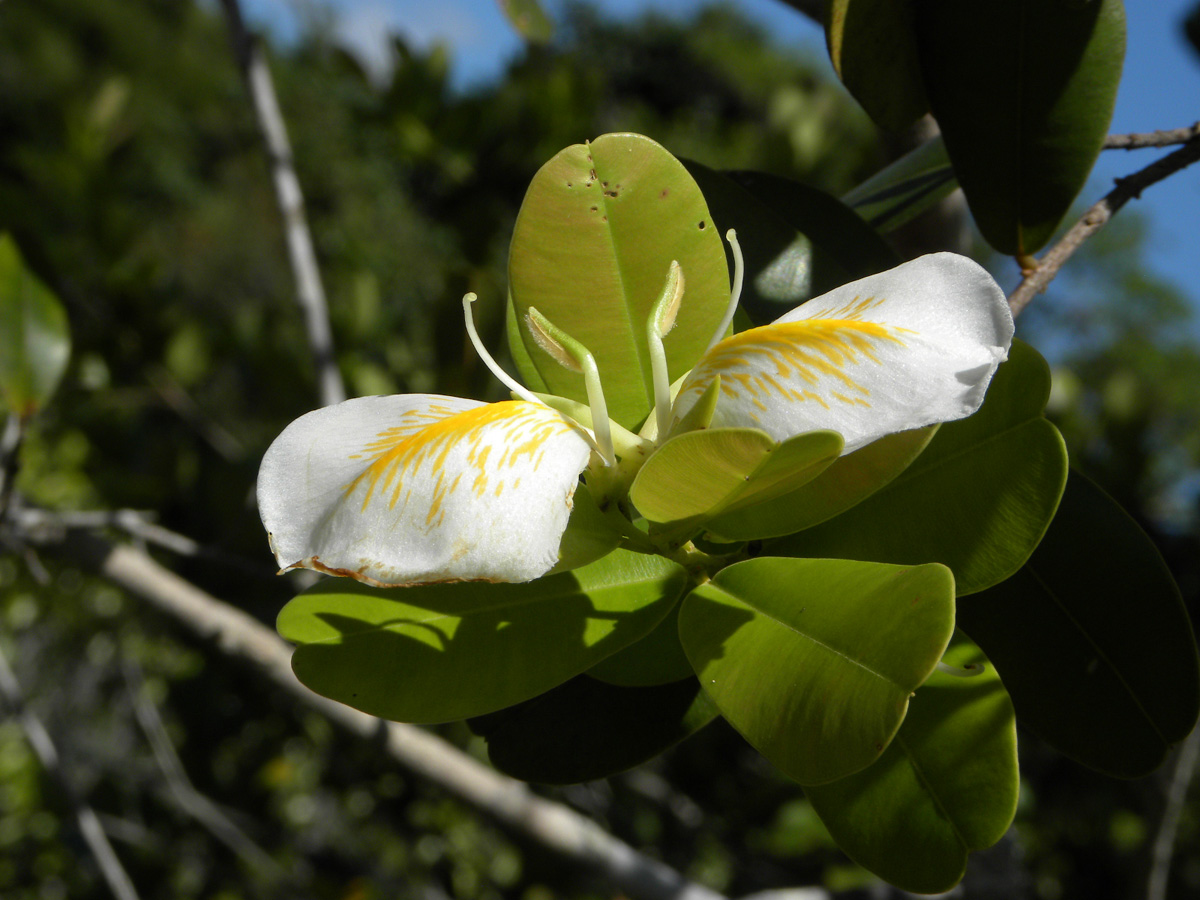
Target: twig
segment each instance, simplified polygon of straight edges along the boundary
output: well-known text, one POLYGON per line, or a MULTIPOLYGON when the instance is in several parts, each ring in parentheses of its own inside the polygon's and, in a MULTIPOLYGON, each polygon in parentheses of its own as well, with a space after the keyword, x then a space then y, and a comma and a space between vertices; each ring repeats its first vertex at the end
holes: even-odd
POLYGON ((1200 134, 1200 121, 1192 125, 1181 128, 1169 130, 1162 130, 1146 133, 1114 134, 1107 137, 1103 145, 1104 149, 1115 149, 1130 150, 1155 147, 1165 147, 1185 143, 1200 134))
POLYGON ((492 817, 498 822, 555 853, 601 873, 635 900, 725 900, 721 895, 692 882, 665 864, 647 857, 567 807, 534 794, 526 785, 488 769, 437 736, 414 726, 381 721, 309 691, 293 675, 290 665, 291 647, 259 621, 205 593, 135 548, 114 544, 86 531, 67 534, 53 550, 89 567, 177 619, 199 635, 214 641, 223 652, 252 661, 275 683, 353 733, 375 741, 382 735, 384 748, 393 759, 492 817))
POLYGON ((345 389, 336 363, 325 294, 304 209, 303 196, 295 170, 290 144, 270 73, 261 46, 247 30, 238 0, 221 0, 228 21, 234 52, 251 96, 256 116, 268 153, 276 197, 283 221, 290 261, 296 283, 298 300, 303 310, 310 347, 316 367, 322 406, 345 400, 345 389))
POLYGON ((184 557, 211 559, 253 575, 273 578, 276 572, 274 567, 262 565, 243 557, 212 547, 203 545, 193 539, 153 522, 151 513, 131 509, 103 510, 54 511, 14 505, 6 517, 18 534, 40 543, 54 542, 61 539, 65 532, 73 530, 100 530, 110 528, 118 529, 139 540, 159 547, 184 557))
POLYGON ((1039 292, 1043 292, 1070 256, 1093 234, 1099 230, 1130 200, 1138 198, 1143 190, 1190 165, 1200 159, 1200 134, 1187 141, 1183 146, 1152 164, 1126 177, 1117 179, 1115 188, 1090 208, 1074 226, 1037 262, 1037 266, 1025 277, 1009 297, 1009 303, 1015 318, 1039 292))
POLYGON ((41 720, 26 707, 20 685, 4 654, 0 651, 0 692, 20 723, 33 750, 47 774, 57 782, 73 812, 85 842, 96 861, 111 892, 119 900, 138 900, 138 894, 111 845, 95 812, 79 795, 62 770, 58 753, 41 720))
POLYGON ((0 516, 2 516, 7 508, 13 495, 15 482, 19 468, 19 452, 23 437, 23 422, 17 414, 8 414, 4 427, 0 434, 0 516))
POLYGON ((172 794, 182 809, 252 868, 261 872, 274 882, 282 881, 288 876, 283 868, 212 801, 197 790, 191 781, 167 733, 155 705, 145 694, 141 674, 135 664, 127 661, 123 671, 136 718, 150 744, 156 760, 172 794))
POLYGON ((1146 893, 1147 900, 1166 900, 1168 877, 1180 819, 1189 787, 1200 759, 1200 727, 1196 727, 1180 748, 1167 794, 1165 807, 1152 850, 1152 858, 1146 893))

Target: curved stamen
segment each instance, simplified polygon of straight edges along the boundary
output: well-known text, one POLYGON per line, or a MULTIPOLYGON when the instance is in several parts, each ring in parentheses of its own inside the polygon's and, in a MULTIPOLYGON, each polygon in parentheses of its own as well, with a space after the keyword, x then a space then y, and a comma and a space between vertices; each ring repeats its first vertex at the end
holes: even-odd
POLYGON ((664 439, 670 424, 671 410, 670 380, 663 338, 674 326, 684 289, 684 277, 678 261, 671 261, 664 287, 647 320, 647 339, 651 364, 658 440, 664 439))
POLYGON ((586 347, 553 324, 534 307, 528 307, 526 318, 530 330, 541 347, 553 358, 565 367, 582 373, 592 416, 593 431, 600 454, 606 466, 614 465, 616 460, 607 406, 594 357, 586 347))
POLYGON ((471 291, 464 295, 462 302, 467 332, 476 352, 492 374, 514 393, 523 400, 545 406, 544 402, 501 369, 494 359, 482 344, 474 324, 470 305, 477 300, 477 295, 471 291))
POLYGON ((719 341, 723 339, 733 319, 739 301, 744 279, 744 261, 734 229, 729 229, 726 233, 726 239, 729 243, 734 260, 734 268, 733 281, 729 304, 723 317, 707 347, 705 353, 711 350, 719 341))

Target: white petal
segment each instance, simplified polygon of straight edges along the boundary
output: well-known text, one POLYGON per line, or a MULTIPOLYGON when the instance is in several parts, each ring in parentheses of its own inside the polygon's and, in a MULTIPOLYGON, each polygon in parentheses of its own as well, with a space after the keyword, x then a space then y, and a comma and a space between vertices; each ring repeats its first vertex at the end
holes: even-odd
POLYGON ((579 475, 590 459, 591 445, 577 425, 563 415, 538 404, 516 401, 488 404, 431 394, 358 398, 308 413, 289 425, 265 453, 258 477, 258 503, 278 561, 283 568, 302 566, 386 586, 459 580, 528 581, 545 573, 555 564, 579 475))
POLYGON ((768 326, 749 330, 722 341, 705 355, 681 386, 673 413, 677 420, 693 406, 716 375, 721 375, 720 394, 711 426, 759 427, 778 441, 814 429, 830 429, 843 434, 846 454, 891 433, 965 417, 978 409, 993 373, 1008 354, 1014 324, 1003 292, 983 267, 957 254, 939 253, 920 258, 883 273, 854 282, 805 303, 768 326))

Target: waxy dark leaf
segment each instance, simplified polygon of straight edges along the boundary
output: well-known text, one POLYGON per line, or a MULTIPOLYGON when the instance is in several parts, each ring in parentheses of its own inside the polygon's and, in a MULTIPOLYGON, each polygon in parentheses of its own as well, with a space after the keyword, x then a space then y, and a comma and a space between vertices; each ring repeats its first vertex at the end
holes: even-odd
POLYGON ((875 122, 885 129, 898 130, 910 125, 927 111, 928 104, 923 87, 913 26, 914 13, 913 0, 828 0, 826 19, 826 41, 832 63, 838 76, 875 122))
POLYGON ((1125 24, 1122 0, 1075 2, 1058 0, 916 0, 917 44, 926 91, 956 172, 978 226, 989 243, 1002 252, 1015 255, 1033 253, 1048 241, 1087 179, 1104 140, 1112 115, 1124 52, 1125 24))
POLYGON ((716 718, 717 710, 694 678, 652 687, 614 686, 583 675, 529 701, 470 721, 472 729, 487 740, 489 759, 496 768, 524 781, 566 785, 606 777, 644 762, 676 744, 716 718))
POLYGON ((1011 695, 1020 721, 1057 749, 1084 764, 1111 775, 1134 778, 1148 773, 1160 764, 1173 745, 1190 733, 1200 708, 1200 675, 1192 629, 1175 583, 1150 539, 1112 499, 1082 475, 1073 472, 1054 521, 1026 566, 1011 579, 959 603, 959 624, 995 663, 1011 695))

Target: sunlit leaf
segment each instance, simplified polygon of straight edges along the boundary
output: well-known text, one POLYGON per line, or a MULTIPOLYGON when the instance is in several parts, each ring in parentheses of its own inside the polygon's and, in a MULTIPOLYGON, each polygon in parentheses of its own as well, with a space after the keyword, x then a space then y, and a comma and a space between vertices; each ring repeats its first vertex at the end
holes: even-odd
POLYGON ((924 93, 913 27, 914 10, 912 0, 829 0, 826 16, 826 40, 831 60, 838 76, 875 122, 884 128, 898 130, 910 125, 927 111, 928 103, 924 93))
POLYGON ((1046 244, 1085 182, 1100 151, 1112 115, 1124 52, 1125 30, 1123 0, 1093 0, 1089 2, 1046 2, 1042 0, 923 0, 915 5, 917 41, 926 90, 960 183, 981 232, 991 245, 1005 254, 1030 254, 1046 244))
POLYGON ((569 784, 602 778, 632 767, 655 756, 702 728, 718 716, 715 707, 694 678, 654 687, 623 687, 602 683, 584 674, 527 702, 470 721, 471 728, 487 740, 489 759, 497 769, 527 781, 555 784, 569 784))
POLYGON ((278 630, 297 646, 292 666, 300 680, 314 691, 385 719, 416 722, 436 722, 460 719, 513 705, 554 687, 650 632, 674 605, 686 582, 683 568, 665 559, 618 550, 584 568, 522 584, 458 583, 393 590, 374 589, 345 579, 327 580, 291 601, 279 614, 278 630))
POLYGON ((808 432, 778 443, 763 432, 752 428, 715 428, 684 433, 668 440, 642 465, 629 494, 641 514, 652 522, 671 522, 711 516, 784 493, 808 481, 837 459, 842 447, 841 436, 829 431, 808 432))
POLYGON ((811 803, 842 849, 857 862, 899 888, 920 893, 945 892, 962 878, 969 852, 989 847, 1003 836, 1015 813, 1019 782, 1014 714, 1011 702, 994 669, 983 662, 983 655, 966 641, 956 638, 945 659, 950 665, 983 664, 982 673, 962 678, 936 671, 912 698, 904 723, 881 758, 865 770, 828 784, 805 788, 811 803))
POLYGON ((1062 752, 1095 769, 1121 777, 1137 777, 1156 769, 1173 745, 1190 733, 1200 707, 1200 677, 1192 628, 1175 583, 1152 542, 1129 516, 1091 481, 1073 471, 1054 522, 1028 564, 1012 578, 959 604, 960 625, 984 650, 1003 676, 1022 723, 1062 752))
POLYGON ((777 768, 803 784, 819 784, 859 771, 879 757, 903 720, 911 692, 926 679, 943 653, 954 626, 954 590, 951 572, 939 565, 903 567, 843 560, 757 558, 732 565, 687 595, 680 612, 680 639, 704 690, 713 698, 722 714, 777 768))
POLYGON ((1023 343, 1015 341, 1008 361, 999 367, 980 410, 965 420, 943 424, 919 458, 887 486, 849 510, 804 532, 770 543, 768 552, 788 555, 864 559, 903 564, 937 561, 954 570, 959 596, 982 590, 1013 574, 1029 558, 1053 516, 1066 479, 1067 457, 1060 434, 1042 415, 1049 390, 1049 369, 1038 353, 1023 343))
POLYGON ((7 234, 0 234, 0 399, 10 412, 24 418, 36 412, 52 395, 64 372, 70 355, 70 334, 66 313, 56 297, 26 265, 14 240, 7 234))
POLYGON ((537 172, 528 190, 514 229, 509 262, 510 285, 518 331, 528 356, 550 392, 582 401, 586 399, 582 377, 561 367, 537 345, 523 321, 529 307, 535 307, 559 328, 586 346, 595 356, 612 418, 627 426, 637 426, 653 406, 651 369, 645 331, 647 318, 662 289, 671 261, 681 263, 686 288, 674 329, 665 338, 671 381, 688 370, 706 347, 728 304, 729 282, 722 242, 699 188, 681 164, 662 147, 641 135, 613 134, 563 150, 537 172))
POLYGON ((714 535, 729 541, 775 537, 788 535, 822 522, 854 506, 890 482, 918 457, 940 426, 928 426, 887 436, 837 460, 815 478, 799 488, 770 500, 721 514, 705 523, 705 528, 714 535))

